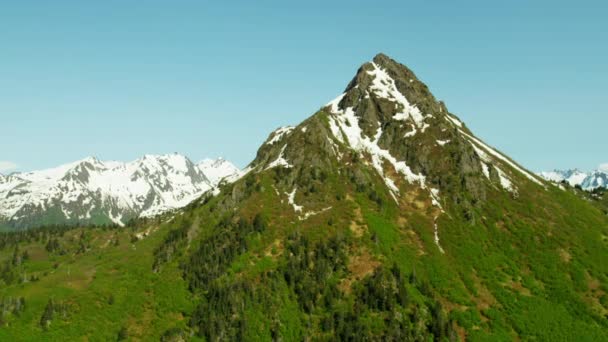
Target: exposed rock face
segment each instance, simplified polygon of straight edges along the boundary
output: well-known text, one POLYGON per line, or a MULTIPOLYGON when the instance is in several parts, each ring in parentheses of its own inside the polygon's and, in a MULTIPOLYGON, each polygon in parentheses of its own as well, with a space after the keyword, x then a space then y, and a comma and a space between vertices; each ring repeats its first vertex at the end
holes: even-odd
MULTIPOLYGON (((606 274, 602 256, 605 250, 606 215, 585 201, 540 179, 480 140, 404 66, 380 54, 360 68, 344 92, 296 127, 281 127, 270 134, 251 163, 235 182, 221 186, 215 197, 207 197, 179 215, 188 222, 201 222, 202 247, 185 258, 183 265, 192 289, 200 289, 201 302, 192 320, 201 335, 218 337, 214 319, 226 324, 221 334, 229 339, 242 325, 243 305, 262 308, 255 322, 266 320, 267 328, 255 328, 256 333, 288 324, 267 303, 275 301, 277 309, 298 301, 288 315, 299 311, 303 335, 328 340, 456 340, 457 336, 435 328, 429 335, 423 330, 436 324, 423 324, 415 312, 432 312, 437 321, 445 322, 447 317, 485 317, 474 323, 458 319, 460 339, 515 340, 520 339, 573 340, 585 335, 588 340, 602 340, 604 309, 583 316, 587 287, 575 285, 575 273, 581 278, 606 274), (376 298, 373 293, 399 293, 390 289, 403 282, 381 272, 380 268, 407 271, 411 284, 427 284, 416 291, 417 303, 437 300, 451 313, 443 317, 439 304, 420 310, 408 307, 377 305, 390 302, 385 295, 376 298), (209 306, 219 294, 208 289, 221 285, 228 297, 248 298, 225 312, 225 301, 209 306), (344 322, 344 310, 352 310, 353 335, 342 335, 337 330, 344 322), (545 322, 533 327, 529 319, 531 313, 550 316, 551 328, 544 336, 545 322), (558 335, 552 334, 556 326, 568 326, 558 335), (571 335, 574 320, 582 327, 571 335), (373 298, 372 303, 361 305, 361 298, 373 298), (342 239, 349 241, 344 249, 338 248, 342 239), (387 330, 398 333, 392 338, 386 337, 387 330), (420 327, 416 338, 408 334, 420 327), (383 324, 397 321, 397 327, 383 324), (293 244, 300 237, 306 242, 293 244), (564 309, 566 301, 572 310, 564 309)), ((169 246, 180 246, 172 237, 165 242, 169 246)))
MULTIPOLYGON (((313 116, 296 127, 282 127, 273 132, 259 150, 255 160, 249 165, 253 173, 271 169, 279 169, 277 181, 288 189, 303 185, 308 180, 331 170, 341 169, 361 159, 365 163, 371 165, 383 179, 397 202, 401 194, 413 190, 424 193, 439 207, 448 201, 467 210, 486 200, 488 187, 501 188, 518 196, 517 180, 525 178, 542 186, 539 179, 475 137, 457 117, 449 112, 445 104, 435 99, 425 84, 420 81, 412 71, 383 54, 379 54, 372 61, 362 65, 342 95, 329 103, 313 116)), ((363 184, 369 182, 369 176, 357 170, 350 170, 352 180, 363 184)))

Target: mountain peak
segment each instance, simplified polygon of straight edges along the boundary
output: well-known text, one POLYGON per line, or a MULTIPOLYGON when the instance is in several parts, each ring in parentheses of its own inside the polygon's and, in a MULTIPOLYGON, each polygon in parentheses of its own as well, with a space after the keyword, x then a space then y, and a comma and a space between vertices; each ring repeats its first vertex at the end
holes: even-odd
POLYGON ((381 67, 385 69, 395 69, 404 68, 411 72, 411 70, 404 65, 400 63, 388 56, 383 53, 379 53, 372 58, 372 63, 376 64, 381 67))
MULTIPOLYGON (((357 102, 372 96, 372 102, 376 102, 380 99, 395 103, 402 109, 407 109, 413 107, 424 113, 429 114, 439 111, 448 112, 444 104, 436 100, 426 85, 419 80, 412 70, 384 54, 379 53, 369 62, 364 63, 358 70, 355 76, 347 86, 344 92, 347 100, 346 106, 353 106, 354 102, 357 102)), ((383 109, 389 109, 385 104, 383 109)))
POLYGON ((271 133, 265 143, 261 146, 255 159, 249 166, 257 172, 273 169, 282 169, 281 175, 293 174, 282 181, 287 184, 283 191, 293 191, 295 175, 313 173, 318 169, 332 168, 336 159, 339 165, 354 165, 352 154, 357 155, 355 159, 364 161, 365 168, 370 167, 379 175, 397 204, 402 205, 406 193, 420 193, 438 210, 442 211, 444 206, 456 203, 460 206, 465 201, 470 201, 469 206, 485 201, 487 194, 498 189, 519 197, 519 189, 528 188, 528 180, 544 188, 545 184, 537 177, 479 139, 454 115, 449 113, 444 103, 436 100, 426 85, 418 79, 410 69, 383 54, 377 54, 373 60, 362 65, 344 92, 326 105, 319 112, 296 127, 282 127, 271 133))

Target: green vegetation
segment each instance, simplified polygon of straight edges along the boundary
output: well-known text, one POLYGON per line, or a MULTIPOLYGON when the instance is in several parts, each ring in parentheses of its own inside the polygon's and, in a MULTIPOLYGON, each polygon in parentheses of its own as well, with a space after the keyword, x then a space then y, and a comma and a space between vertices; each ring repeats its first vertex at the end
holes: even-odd
MULTIPOLYGON (((553 188, 541 192, 522 187, 518 202, 499 189, 488 194, 494 199, 465 211, 452 211, 438 219, 443 255, 433 240, 432 221, 422 212, 398 207, 380 181, 363 172, 342 171, 347 181, 328 171, 323 177, 325 186, 298 193, 295 200, 311 208, 334 207, 302 221, 287 202, 285 194, 275 191, 276 173, 268 172, 226 186, 218 197, 203 199, 165 222, 133 222, 132 228, 48 228, 0 234, 0 325, 0 340, 53 340, 82 338, 114 340, 300 340, 307 336, 315 340, 487 340, 605 340, 607 336, 608 272, 606 258, 608 223, 602 211, 572 193, 553 188), (232 210, 232 198, 241 196, 237 210, 232 210)), ((414 196, 412 204, 424 198, 414 196)))
POLYGON ((0 288, 0 341, 80 340, 86 338, 94 340, 115 340, 121 336, 138 340, 159 339, 167 330, 184 328, 187 324, 184 315, 191 311, 192 307, 186 285, 175 268, 167 269, 156 274, 150 271, 153 263, 153 249, 161 242, 170 227, 162 226, 147 237, 132 244, 128 242, 132 234, 143 232, 129 229, 77 228, 58 228, 40 229, 0 235, 0 261, 9 272, 3 272, 0 288))
MULTIPOLYGON (((257 153, 253 171, 232 184, 223 184, 217 196, 205 196, 175 213, 156 218, 131 221, 127 228, 47 228, 0 235, 0 340, 69 340, 336 341, 456 341, 608 341, 608 219, 605 193, 582 194, 577 188, 564 190, 549 184, 538 185, 503 162, 480 161, 480 156, 450 120, 440 117, 445 109, 411 73, 380 54, 375 60, 397 77, 397 86, 408 87, 424 113, 431 113, 428 126, 404 140, 406 125, 394 119, 395 104, 350 84, 343 105, 355 108, 363 129, 396 159, 406 161, 414 173, 424 174, 424 185, 406 181, 388 161, 381 165, 364 151, 354 152, 330 132, 330 115, 322 109, 278 143, 265 143, 257 153), (289 167, 267 167, 280 157, 289 160, 289 167), (506 189, 498 178, 507 175, 513 186, 506 189), (436 187, 441 198, 430 197, 436 187), (450 143, 437 144, 438 137, 450 143)), ((355 81, 370 83, 369 64, 360 69, 355 81)))

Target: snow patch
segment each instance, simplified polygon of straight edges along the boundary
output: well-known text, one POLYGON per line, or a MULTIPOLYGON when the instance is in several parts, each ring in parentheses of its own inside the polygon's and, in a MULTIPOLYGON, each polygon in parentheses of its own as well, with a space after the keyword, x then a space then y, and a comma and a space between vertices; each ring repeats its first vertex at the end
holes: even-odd
POLYGON ((464 132, 460 131, 461 133, 472 141, 476 143, 484 149, 493 156, 504 162, 522 174, 530 180, 544 187, 544 184, 531 174, 517 165, 501 154, 478 139, 464 132))
POLYGON ((408 138, 414 136, 417 132, 416 126, 412 125, 412 130, 407 132, 404 134, 404 138, 408 138))
MULTIPOLYGON (((493 161, 488 154, 474 143, 470 140, 469 142, 481 160, 482 171, 486 178, 490 179, 489 167, 488 165, 493 161)), ((516 190, 512 183, 506 175, 505 172, 496 166, 493 167, 496 169, 499 175, 500 181, 501 186, 506 190, 513 192, 517 191, 516 190)))
POLYGON ((463 125, 462 122, 457 119, 453 117, 448 114, 449 115, 445 115, 445 119, 446 117, 448 120, 459 128, 462 128, 463 125))
POLYGON ((289 126, 284 126, 286 127, 281 127, 276 130, 272 133, 272 138, 265 144, 270 145, 271 145, 281 140, 286 135, 290 133, 294 128, 295 127, 289 126))
POLYGON ((298 188, 294 188, 291 193, 285 193, 288 197, 288 202, 293 208, 295 212, 302 212, 303 208, 303 206, 300 206, 295 203, 295 197, 297 189, 298 188))
POLYGON ((284 145, 279 155, 276 160, 275 160, 268 165, 265 170, 267 170, 278 166, 280 167, 289 168, 293 167, 283 156, 285 150, 287 146, 288 145, 284 145))
POLYGON ((512 192, 515 192, 516 190, 513 185, 512 183, 506 175, 501 169, 497 168, 496 169, 498 173, 501 185, 503 188, 508 190, 512 192))
POLYGON ((118 215, 114 216, 111 210, 108 214, 111 221, 120 226, 120 227, 124 227, 124 223, 122 221, 122 216, 123 216, 120 212, 118 215))
POLYGON ((404 95, 397 89, 394 79, 384 70, 374 62, 372 62, 374 69, 367 72, 370 75, 375 76, 369 89, 379 97, 394 101, 403 108, 402 112, 396 113, 393 117, 394 120, 406 121, 411 118, 417 126, 422 126, 424 118, 419 109, 415 105, 411 105, 404 95))
POLYGON ((331 206, 326 208, 319 210, 321 211, 309 211, 298 217, 299 220, 302 221, 308 219, 309 217, 317 215, 333 208, 331 206))
POLYGON ((414 173, 403 161, 398 161, 392 156, 388 150, 383 149, 378 145, 378 141, 382 133, 381 127, 378 128, 373 140, 363 134, 362 130, 359 125, 359 120, 350 106, 343 111, 336 106, 342 96, 342 95, 330 103, 334 115, 331 116, 330 125, 332 121, 335 128, 331 131, 339 141, 348 143, 349 146, 355 150, 369 153, 372 159, 372 163, 375 169, 382 175, 384 175, 383 162, 387 161, 392 164, 396 171, 402 174, 409 183, 419 183, 423 189, 425 186, 425 176, 414 173), (341 139, 345 136, 345 141, 341 139))
POLYGON ((440 244, 438 230, 438 226, 435 218, 434 227, 434 241, 437 246, 439 250, 442 254, 445 254, 445 252, 441 245, 440 244))
POLYGON ((488 164, 482 161, 481 163, 482 171, 482 172, 487 179, 490 179, 490 176, 488 164))
POLYGON ((439 191, 439 189, 435 188, 431 188, 430 191, 431 195, 432 205, 433 205, 439 208, 443 213, 443 209, 440 202, 439 191))

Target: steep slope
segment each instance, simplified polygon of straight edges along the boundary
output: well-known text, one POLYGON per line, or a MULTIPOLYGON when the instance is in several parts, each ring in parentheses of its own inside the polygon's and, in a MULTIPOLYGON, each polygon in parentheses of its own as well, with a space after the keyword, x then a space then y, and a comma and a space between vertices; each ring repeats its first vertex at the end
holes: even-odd
MULTIPOLYGON (((488 340, 599 341, 608 339, 608 260, 608 220, 604 213, 579 197, 539 178, 479 139, 404 66, 381 54, 361 67, 343 93, 297 126, 282 127, 270 134, 249 167, 220 185, 215 197, 210 192, 160 224, 139 223, 129 251, 143 247, 154 256, 138 265, 147 268, 150 283, 165 278, 177 282, 176 302, 183 302, 183 287, 190 291, 188 304, 179 307, 183 315, 169 322, 158 319, 177 309, 175 305, 142 303, 141 309, 124 308, 142 319, 130 320, 121 311, 119 323, 85 319, 106 337, 105 325, 116 333, 121 323, 129 336, 157 340, 160 335, 213 341, 230 340, 378 340, 413 341, 488 340), (142 332, 141 321, 156 322, 157 328, 142 332), (182 279, 164 277, 181 273, 182 279)), ((9 339, 26 334, 34 339, 62 335, 77 336, 77 329, 86 329, 89 337, 97 337, 76 310, 50 321, 43 319, 48 298, 39 298, 19 316, 8 313, 5 319, 11 324, 0 335, 9 339)), ((0 291, 4 297, 18 298, 26 293, 41 293, 43 288, 35 282, 12 284, 0 291)), ((58 291, 53 300, 81 303, 74 291, 58 291)), ((42 266, 32 267, 22 266, 48 284, 42 266)), ((100 252, 96 259, 102 268, 110 257, 100 252)), ((100 316, 112 309, 100 304, 95 308, 100 316)), ((13 282, 26 272, 19 268, 13 282)), ((129 288, 141 287, 136 280, 129 288)))
POLYGON ((298 126, 280 128, 270 135, 240 180, 223 187, 217 197, 204 199, 187 213, 201 225, 195 249, 186 237, 191 235, 189 228, 176 229, 158 250, 154 270, 166 263, 175 265, 175 252, 189 246, 186 256, 178 258, 192 292, 201 299, 189 322, 194 331, 210 340, 258 336, 295 340, 307 335, 317 339, 466 339, 508 340, 521 339, 560 340, 606 340, 606 305, 608 221, 600 210, 536 176, 478 138, 405 67, 381 54, 361 67, 345 92, 298 126))
POLYGON ((114 224, 123 225, 132 218, 153 216, 177 208, 183 207, 207 191, 215 187, 221 178, 234 174, 238 170, 222 159, 205 164, 202 169, 183 156, 176 154, 170 155, 147 155, 142 158, 128 163, 114 162, 102 162, 92 157, 51 169, 24 173, 13 174, 2 179, 0 185, 0 216, 10 227, 23 228, 48 224, 114 224))

